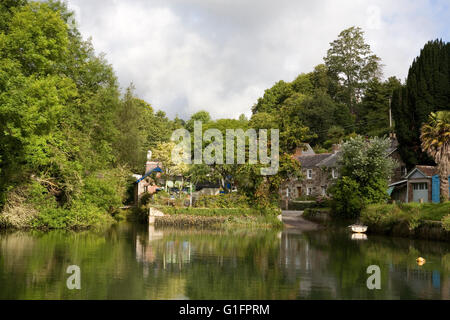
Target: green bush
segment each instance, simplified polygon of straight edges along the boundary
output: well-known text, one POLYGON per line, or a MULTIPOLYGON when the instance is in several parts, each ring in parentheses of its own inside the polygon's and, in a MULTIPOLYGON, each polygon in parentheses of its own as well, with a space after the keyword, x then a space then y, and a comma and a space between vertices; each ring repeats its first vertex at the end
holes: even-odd
POLYGON ((375 226, 380 229, 384 231, 388 231, 392 229, 395 225, 407 219, 406 214, 402 211, 400 207, 396 205, 380 204, 374 204, 376 205, 371 205, 364 209, 361 214, 361 221, 366 224, 370 226, 375 226))
POLYGON ((86 177, 83 181, 81 189, 72 195, 72 198, 63 205, 58 200, 58 194, 50 191, 37 180, 33 180, 27 185, 10 192, 8 208, 0 215, 0 225, 18 228, 63 229, 83 229, 108 225, 114 222, 113 216, 116 216, 116 221, 122 217, 116 215, 126 193, 126 185, 124 176, 121 171, 112 170, 104 172, 97 172, 86 177))
POLYGON ((361 211, 365 204, 364 199, 361 194, 359 184, 355 181, 348 177, 343 177, 337 181, 330 189, 331 194, 333 195, 333 199, 331 204, 333 211, 333 215, 337 216, 341 218, 351 218, 358 217, 361 211))
POLYGON ((450 214, 448 214, 448 215, 442 218, 442 221, 443 227, 446 231, 450 231, 450 214))
POLYGON ((117 210, 122 205, 122 201, 126 196, 126 189, 125 187, 126 183, 125 179, 114 171, 109 171, 105 172, 99 172, 88 177, 84 181, 84 185, 80 194, 76 199, 86 203, 90 203, 102 210, 111 214, 117 210))
POLYGON ((189 208, 171 207, 165 206, 160 208, 164 213, 172 215, 187 215, 210 216, 276 216, 282 213, 278 210, 269 209, 263 210, 249 208, 189 208))
POLYGON ((38 216, 31 222, 31 227, 41 229, 87 229, 93 227, 98 227, 112 223, 113 221, 112 217, 100 208, 99 208, 92 204, 88 204, 76 201, 70 209, 64 208, 47 208, 40 211, 38 216))
POLYGON ((442 221, 445 229, 445 219, 449 219, 444 214, 449 212, 449 203, 437 204, 428 204, 410 203, 406 204, 377 204, 368 206, 361 212, 361 220, 362 222, 375 227, 384 231, 389 231, 394 227, 400 224, 406 224, 411 231, 416 229, 427 221, 442 221))
POLYGON ((362 186, 356 181, 349 177, 345 176, 339 179, 330 189, 330 192, 333 198, 331 204, 334 216, 340 218, 358 218, 361 212, 367 205, 372 204, 383 203, 387 201, 388 197, 386 183, 383 179, 368 181, 366 185, 362 186))
POLYGON ((316 196, 311 196, 313 195, 307 196, 308 195, 303 195, 301 196, 296 198, 295 201, 314 201, 316 200, 316 196))
POLYGON ((450 202, 447 202, 443 203, 426 203, 421 205, 421 211, 424 219, 429 220, 438 221, 442 220, 445 216, 449 214, 450 210, 450 202))
POLYGON ((329 214, 331 210, 331 208, 319 208, 315 207, 317 208, 309 208, 305 209, 304 214, 303 212, 303 217, 307 219, 315 218, 316 217, 320 214, 329 214))
POLYGON ((303 211, 309 208, 326 208, 331 206, 331 201, 328 199, 321 197, 315 198, 315 201, 310 202, 310 201, 306 202, 302 202, 296 201, 289 202, 288 207, 289 210, 303 211))
POLYGON ((195 202, 195 207, 204 208, 249 208, 250 204, 249 199, 244 195, 236 193, 228 193, 230 194, 208 195, 201 195, 195 202))

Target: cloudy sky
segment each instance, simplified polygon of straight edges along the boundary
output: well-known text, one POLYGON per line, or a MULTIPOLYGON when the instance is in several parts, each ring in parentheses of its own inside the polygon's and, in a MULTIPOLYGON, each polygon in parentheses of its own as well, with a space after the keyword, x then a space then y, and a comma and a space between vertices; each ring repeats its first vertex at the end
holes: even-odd
POLYGON ((319 0, 315 1, 287 0, 68 0, 69 7, 76 12, 79 28, 85 38, 91 37, 97 52, 105 53, 108 61, 113 65, 122 87, 126 87, 132 81, 136 88, 136 95, 152 104, 155 109, 162 109, 171 117, 177 115, 184 118, 199 110, 208 110, 214 118, 237 117, 242 113, 249 115, 251 107, 265 90, 279 80, 292 81, 299 73, 312 71, 315 65, 322 63, 330 42, 337 38, 340 31, 353 25, 362 27, 366 33, 366 39, 376 54, 383 59, 385 77, 393 75, 405 79, 410 64, 427 40, 439 38, 450 41, 450 0, 319 0))

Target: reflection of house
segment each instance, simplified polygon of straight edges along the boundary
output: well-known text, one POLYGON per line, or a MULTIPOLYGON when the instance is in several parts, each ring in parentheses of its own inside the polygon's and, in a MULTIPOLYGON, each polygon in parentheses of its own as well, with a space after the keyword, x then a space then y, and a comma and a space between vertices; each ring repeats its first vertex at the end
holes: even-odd
POLYGON ((396 201, 409 203, 407 202, 439 202, 439 178, 436 167, 432 166, 427 166, 417 165, 416 167, 398 181, 390 185, 391 198, 396 201))
POLYGON ((163 260, 164 265, 169 264, 183 264, 190 263, 191 259, 191 245, 189 241, 168 241, 166 243, 163 260))

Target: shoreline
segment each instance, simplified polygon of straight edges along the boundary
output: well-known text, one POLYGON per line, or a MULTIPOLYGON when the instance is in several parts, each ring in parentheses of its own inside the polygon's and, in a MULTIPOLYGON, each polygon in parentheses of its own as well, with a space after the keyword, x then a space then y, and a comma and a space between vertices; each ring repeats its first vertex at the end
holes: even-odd
MULTIPOLYGON (((411 220, 413 216, 407 216, 400 220, 398 217, 393 218, 388 223, 384 223, 379 216, 375 219, 368 219, 363 213, 361 216, 361 222, 369 227, 366 234, 379 235, 391 237, 398 237, 408 239, 428 240, 437 241, 450 242, 450 231, 445 230, 442 221, 428 220, 411 220)), ((335 228, 348 225, 354 223, 354 220, 344 220, 332 218, 329 210, 325 208, 325 209, 318 209, 308 210, 307 214, 302 215, 307 220, 318 224, 325 228, 335 228)))

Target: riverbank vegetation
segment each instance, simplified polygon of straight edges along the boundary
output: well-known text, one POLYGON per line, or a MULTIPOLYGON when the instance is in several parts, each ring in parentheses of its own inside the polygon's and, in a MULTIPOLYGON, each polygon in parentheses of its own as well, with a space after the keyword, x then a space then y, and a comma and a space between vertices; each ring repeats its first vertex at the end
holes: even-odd
POLYGON ((423 204, 416 203, 400 204, 382 204, 370 205, 362 211, 360 219, 363 223, 368 225, 370 230, 374 232, 406 236, 411 235, 419 237, 426 237, 436 239, 450 239, 450 202, 435 204, 431 203, 423 204))
POLYGON ((222 228, 235 227, 280 228, 283 224, 278 218, 282 211, 276 206, 262 208, 258 206, 251 206, 251 200, 242 195, 234 193, 215 195, 203 195, 194 201, 192 207, 185 206, 189 201, 185 199, 176 199, 172 200, 168 197, 164 197, 161 193, 148 200, 147 204, 132 210, 132 215, 136 220, 145 221, 150 207, 158 209, 166 215, 163 217, 156 217, 155 225, 164 226, 192 226, 222 228), (167 205, 168 200, 171 205, 167 205))
MULTIPOLYGON (((83 39, 74 21, 74 15, 63 2, 54 0, 44 1, 17 0, 0 2, 0 227, 56 229, 63 228, 78 229, 112 223, 120 217, 119 206, 132 203, 132 173, 143 174, 147 150, 151 149, 163 162, 165 176, 176 173, 192 183, 218 183, 226 194, 237 188, 236 199, 201 198, 197 207, 254 209, 267 215, 267 219, 272 219, 272 212, 278 208, 280 186, 288 179, 302 178, 300 164, 290 155, 307 141, 318 151, 325 151, 335 144, 354 138, 347 146, 359 160, 352 164, 350 155, 344 166, 344 172, 356 169, 357 174, 344 174, 333 190, 335 211, 347 216, 356 216, 364 205, 384 201, 385 173, 388 164, 369 159, 381 159, 383 140, 372 139, 369 147, 358 134, 366 136, 382 136, 389 132, 388 112, 390 95, 394 90, 393 112, 400 131, 399 140, 404 150, 409 141, 406 137, 408 125, 412 123, 399 91, 403 90, 401 82, 394 77, 382 80, 382 63, 366 43, 362 28, 352 27, 341 32, 331 44, 323 63, 308 73, 302 73, 291 82, 279 81, 265 92, 253 106, 251 118, 242 115, 237 119, 213 119, 207 111, 197 112, 185 121, 176 117, 172 120, 135 95, 132 83, 123 91, 113 70, 103 54, 96 53, 91 42, 83 39), (168 152, 175 143, 169 141, 173 130, 184 127, 193 134, 195 121, 203 121, 202 131, 216 128, 223 134, 229 129, 279 129, 279 168, 277 174, 270 176, 261 175, 262 164, 195 164, 181 168, 173 165, 168 152)), ((428 43, 423 52, 424 58, 418 59, 411 68, 406 87, 413 91, 413 75, 430 54, 446 59, 449 45, 441 42, 428 43)), ((450 110, 447 85, 435 92, 441 109, 450 110)), ((428 70, 424 77, 426 83, 430 77, 445 82, 447 75, 434 76, 442 68, 428 70)), ((430 112, 439 108, 433 103, 430 112)), ((246 149, 245 159, 250 158, 246 149)))
POLYGON ((151 146, 169 137, 177 122, 169 120, 161 110, 155 113, 150 105, 134 97, 131 86, 122 97, 117 79, 112 68, 101 54, 96 54, 91 43, 82 39, 81 35, 72 21, 73 15, 62 2, 56 1, 1 1, 0 6, 0 155, 0 227, 55 229, 53 228, 85 228, 112 222, 126 196, 124 191, 132 171, 140 168, 145 159, 145 152, 151 146))
POLYGON ((274 215, 263 214, 249 210, 236 210, 232 209, 212 210, 207 209, 199 210, 198 209, 190 210, 188 208, 180 210, 168 210, 168 208, 159 208, 163 211, 168 214, 162 217, 155 217, 155 226, 168 226, 187 227, 194 226, 203 228, 226 229, 247 228, 270 229, 280 229, 283 225, 281 221, 274 215))

